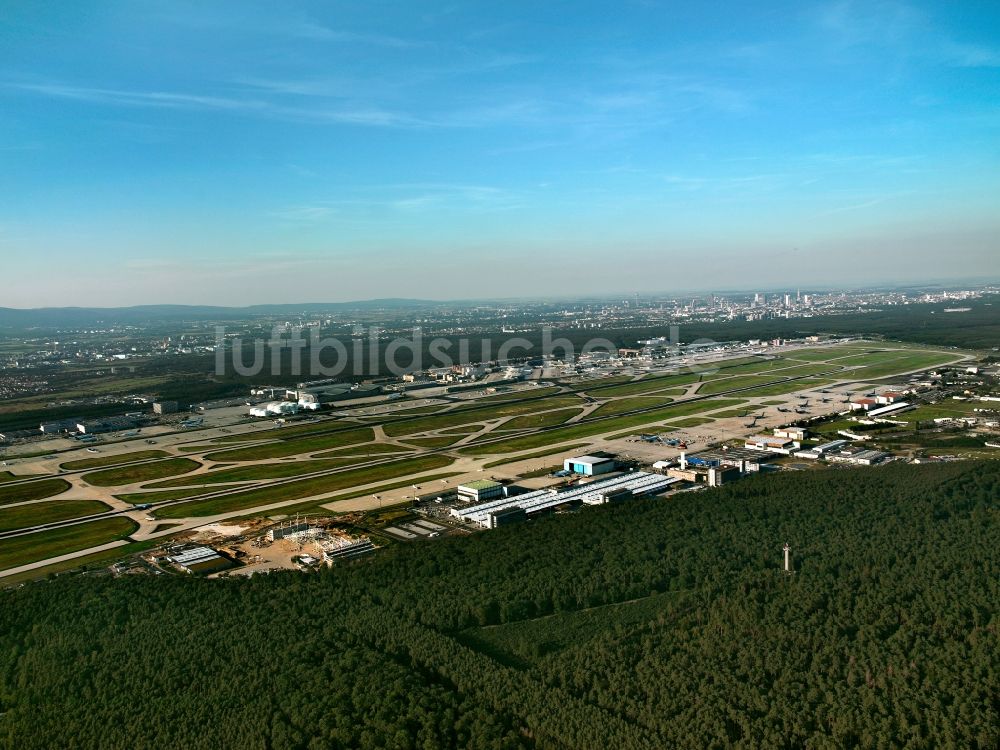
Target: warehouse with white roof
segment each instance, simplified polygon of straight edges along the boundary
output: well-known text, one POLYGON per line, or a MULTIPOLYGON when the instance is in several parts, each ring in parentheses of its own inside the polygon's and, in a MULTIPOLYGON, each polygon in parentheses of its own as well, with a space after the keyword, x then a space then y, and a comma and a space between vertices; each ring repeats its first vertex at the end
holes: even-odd
POLYGON ((586 455, 564 459, 564 471, 589 476, 597 475, 612 472, 616 467, 616 462, 613 456, 599 455, 586 455))
POLYGON ((601 504, 626 497, 658 494, 683 480, 645 472, 633 472, 628 474, 590 482, 561 490, 551 489, 542 489, 511 497, 505 497, 465 508, 456 507, 451 510, 452 516, 490 529, 517 517, 522 518, 569 503, 601 504))

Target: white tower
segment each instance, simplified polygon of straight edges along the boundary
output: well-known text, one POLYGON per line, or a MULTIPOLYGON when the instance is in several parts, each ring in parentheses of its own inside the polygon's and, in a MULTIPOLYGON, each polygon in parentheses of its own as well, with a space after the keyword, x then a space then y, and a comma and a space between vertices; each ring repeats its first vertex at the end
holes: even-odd
POLYGON ((791 560, 790 553, 791 549, 788 543, 786 542, 783 547, 784 557, 784 570, 787 574, 792 572, 791 564, 791 560))

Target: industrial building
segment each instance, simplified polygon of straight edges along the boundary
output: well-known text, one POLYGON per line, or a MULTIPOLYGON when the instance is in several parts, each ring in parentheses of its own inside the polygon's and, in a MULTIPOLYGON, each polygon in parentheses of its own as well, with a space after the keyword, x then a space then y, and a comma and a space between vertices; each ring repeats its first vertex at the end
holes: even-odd
POLYGON ((773 431, 774 436, 796 441, 801 441, 805 439, 807 435, 807 429, 800 427, 783 427, 779 428, 775 428, 773 431))
POLYGON ((460 500, 466 502, 473 502, 477 503, 503 496, 504 494, 504 486, 498 482, 487 480, 478 480, 459 485, 457 491, 460 500))
POLYGON ((313 411, 319 410, 321 407, 321 403, 315 394, 305 393, 296 402, 298 407, 304 410, 313 411))
POLYGON ((526 510, 517 506, 512 507, 506 507, 490 511, 485 524, 488 528, 497 528, 497 527, 526 520, 527 516, 526 510))
POLYGON ((760 472, 762 466, 777 457, 776 453, 754 449, 727 446, 720 449, 703 451, 693 455, 682 453, 680 459, 680 466, 685 469, 691 466, 707 468, 712 466, 731 467, 738 469, 741 474, 760 472))
POLYGON ((266 417, 292 415, 299 411, 299 406, 297 403, 285 401, 276 401, 251 407, 249 413, 253 417, 266 417))
POLYGON ((337 402, 346 400, 375 397, 382 393, 382 386, 360 384, 352 385, 348 383, 330 383, 318 385, 303 385, 295 389, 289 389, 286 393, 286 399, 303 405, 308 404, 316 404, 316 407, 309 406, 305 408, 317 408, 337 402))
POLYGON ((155 401, 152 406, 154 414, 161 415, 175 413, 179 410, 179 406, 177 401, 155 401))
POLYGON ((888 391, 877 395, 876 399, 879 404, 887 405, 892 404, 898 401, 903 397, 902 393, 892 391, 888 391))
POLYGON ((745 469, 745 459, 739 459, 723 453, 706 453, 690 456, 682 452, 677 466, 673 466, 673 462, 658 462, 654 464, 654 468, 665 470, 668 477, 697 484, 704 483, 711 487, 716 487, 740 479, 745 469))
POLYGON ((257 397, 270 400, 282 399, 287 391, 287 388, 279 386, 254 386, 250 392, 251 396, 257 397))
POLYGON ((138 420, 131 417, 120 416, 86 420, 79 421, 76 426, 76 431, 83 434, 93 434, 110 432, 122 430, 134 429, 138 424, 138 420))
POLYGON ((807 450, 798 451, 793 454, 797 457, 816 460, 830 453, 839 449, 848 444, 846 440, 835 440, 811 448, 807 450))
POLYGON ((375 551, 375 547, 368 537, 361 537, 357 538, 337 538, 319 541, 319 545, 323 554, 323 561, 329 565, 335 562, 349 560, 375 551))
POLYGON ((505 497, 464 508, 454 508, 450 511, 453 517, 488 528, 492 528, 567 504, 601 504, 609 502, 611 498, 622 499, 616 493, 623 490, 629 492, 631 497, 657 494, 682 480, 645 472, 633 472, 615 477, 598 480, 562 490, 544 489, 510 497, 505 497))
POLYGON ((564 471, 566 471, 587 476, 599 475, 613 471, 616 467, 616 462, 614 457, 606 454, 597 454, 574 457, 565 459, 564 464, 564 471))
POLYGON ((64 419, 52 422, 41 424, 39 430, 45 434, 56 434, 66 432, 75 431, 78 423, 83 420, 76 418, 64 419))
POLYGON ((38 431, 30 429, 22 429, 18 430, 10 430, 0 433, 0 442, 12 442, 19 440, 33 438, 38 436, 38 431))
POLYGON ((720 466, 731 466, 739 469, 741 473, 757 473, 769 462, 777 458, 777 454, 757 449, 749 450, 745 448, 725 446, 719 451, 705 451, 698 454, 699 457, 706 459, 717 459, 720 466))
POLYGON ((350 384, 342 383, 331 383, 333 384, 288 389, 285 394, 285 399, 297 402, 310 399, 320 403, 327 403, 348 398, 351 390, 350 384))
POLYGON ((871 409, 867 412, 869 417, 878 417, 902 411, 911 408, 911 405, 907 402, 896 402, 889 405, 880 407, 875 409, 871 409))
MULTIPOLYGON (((309 531, 311 527, 307 522, 298 522, 292 523, 288 523, 268 530, 266 534, 266 539, 271 542, 291 537, 309 531)), ((321 529, 315 529, 316 533, 321 529)))
POLYGON ((880 451, 857 448, 850 448, 837 452, 832 452, 826 456, 826 460, 833 462, 869 466, 879 463, 890 457, 890 454, 880 451))
POLYGON ((751 450, 767 451, 788 454, 802 446, 799 442, 782 437, 762 435, 758 435, 745 440, 744 447, 751 450))
POLYGON ((199 573, 214 572, 228 567, 232 564, 230 560, 224 557, 211 547, 201 546, 191 548, 169 555, 167 559, 190 573, 199 573))
POLYGON ((731 466, 712 465, 708 466, 689 465, 685 468, 672 468, 667 470, 667 475, 672 478, 697 484, 703 483, 710 487, 717 487, 740 479, 742 475, 739 469, 731 466))

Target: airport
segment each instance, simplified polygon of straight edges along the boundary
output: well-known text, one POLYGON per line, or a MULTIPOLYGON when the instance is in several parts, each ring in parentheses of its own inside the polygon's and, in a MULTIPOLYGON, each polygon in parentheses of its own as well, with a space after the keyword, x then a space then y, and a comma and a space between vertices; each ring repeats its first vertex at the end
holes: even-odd
MULTIPOLYGON (((925 413, 941 391, 927 371, 954 363, 963 383, 986 374, 967 374, 968 353, 849 340, 728 343, 662 358, 644 349, 596 362, 544 362, 526 378, 508 382, 506 370, 482 366, 459 374, 469 382, 439 381, 398 398, 390 383, 315 410, 301 410, 302 397, 336 385, 327 383, 253 389, 257 404, 238 403, 188 411, 166 404, 158 418, 118 423, 121 432, 56 433, 46 441, 58 452, 20 459, 17 444, 7 448, 3 492, 16 499, 6 513, 52 508, 34 523, 16 524, 1 537, 34 547, 12 557, 0 577, 15 581, 51 568, 72 569, 76 560, 98 559, 153 542, 171 543, 197 537, 199 528, 231 519, 281 517, 289 513, 320 514, 363 513, 358 529, 375 547, 464 534, 557 512, 576 512, 596 504, 723 485, 763 472, 806 469, 826 464, 865 466, 900 460, 929 461, 925 453, 904 456, 872 445, 871 436, 925 413), (264 420, 250 410, 264 409, 264 420)), ((997 422, 993 402, 954 402, 965 428, 990 431, 997 422)), ((20 450, 30 452, 37 443, 29 439, 20 450)))

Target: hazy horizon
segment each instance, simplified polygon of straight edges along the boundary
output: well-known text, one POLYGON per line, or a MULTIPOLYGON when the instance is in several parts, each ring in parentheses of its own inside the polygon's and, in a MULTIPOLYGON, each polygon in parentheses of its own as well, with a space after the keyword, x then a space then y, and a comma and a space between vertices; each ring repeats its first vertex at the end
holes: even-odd
POLYGON ((255 300, 242 304, 226 304, 209 301, 184 303, 149 301, 134 304, 114 305, 84 305, 80 304, 24 306, 0 305, 0 309, 27 311, 42 309, 106 309, 111 310, 136 307, 214 307, 237 309, 260 307, 308 306, 365 304, 383 302, 454 304, 507 304, 549 302, 609 302, 626 300, 631 301, 634 297, 651 298, 703 299, 713 295, 719 297, 744 297, 759 293, 776 298, 786 293, 823 294, 840 292, 851 293, 870 293, 889 291, 983 289, 1000 284, 1000 276, 986 279, 958 279, 954 283, 928 280, 896 285, 874 281, 868 285, 822 286, 804 286, 793 284, 738 288, 694 288, 636 291, 621 290, 577 295, 561 294, 467 297, 406 297, 402 296, 330 299, 291 299, 268 301, 255 300))
POLYGON ((310 3, 144 4, 7 5, 0 59, 0 253, 5 281, 0 307, 283 304, 290 299, 345 301, 399 297, 453 300, 648 294, 677 289, 869 286, 995 278, 998 254, 1000 6, 988 3, 862 2, 734 4, 720 25, 718 8, 696 3, 563 4, 327 7, 310 3))

